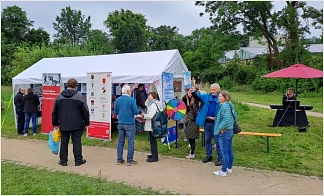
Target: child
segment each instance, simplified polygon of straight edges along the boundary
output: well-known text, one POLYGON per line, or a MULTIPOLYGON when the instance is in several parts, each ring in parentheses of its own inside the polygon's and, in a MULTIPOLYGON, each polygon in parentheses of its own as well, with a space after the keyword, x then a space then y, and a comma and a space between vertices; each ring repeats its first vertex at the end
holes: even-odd
POLYGON ((186 135, 186 136, 189 140, 189 142, 191 149, 190 154, 187 156, 186 157, 187 159, 191 159, 195 158, 195 153, 194 155, 195 147, 195 139, 199 139, 199 127, 196 123, 197 111, 197 105, 194 103, 193 103, 189 105, 190 111, 185 115, 184 119, 184 123, 187 128, 186 135))

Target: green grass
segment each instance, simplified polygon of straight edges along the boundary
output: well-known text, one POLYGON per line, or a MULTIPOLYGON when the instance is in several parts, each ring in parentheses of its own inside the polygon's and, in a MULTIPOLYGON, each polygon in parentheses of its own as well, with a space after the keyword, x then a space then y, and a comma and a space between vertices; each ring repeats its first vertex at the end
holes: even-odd
MULTIPOLYGON (((311 176, 323 177, 323 118, 308 116, 311 125, 306 132, 300 133, 297 128, 289 127, 271 127, 276 110, 272 110, 252 107, 234 102, 234 104, 239 116, 239 123, 243 131, 274 133, 281 133, 282 137, 270 138, 270 153, 266 153, 265 141, 260 137, 235 135, 233 142, 233 147, 235 155, 234 165, 252 168, 271 170, 311 176)), ((274 97, 280 101, 281 98, 276 97, 271 94, 266 94, 237 92, 233 92, 232 98, 237 100, 253 102, 262 104, 275 103, 268 97, 274 97), (250 101, 248 97, 253 97, 250 101), (245 100, 240 97, 245 97, 245 100)), ((184 135, 183 130, 179 129, 179 134, 181 138, 182 149, 171 147, 171 151, 166 146, 158 142, 159 154, 164 155, 184 158, 189 152, 188 143, 183 141, 184 135)), ((117 132, 112 132, 112 141, 105 141, 94 139, 86 138, 84 133, 82 140, 83 145, 90 146, 99 146, 103 147, 116 148, 118 137, 117 132)), ((27 139, 24 137, 17 137, 14 125, 13 110, 10 106, 7 116, 6 122, 2 129, 2 136, 9 138, 14 138, 27 139)), ((135 144, 135 151, 149 152, 150 150, 147 133, 141 133, 136 135, 135 144)), ((196 160, 202 160, 205 156, 205 148, 201 146, 201 138, 197 141, 196 150, 196 160)), ((11 95, 12 87, 2 87, 2 99, 9 100, 11 95)), ((39 134, 34 138, 44 140, 48 139, 47 135, 39 134)), ((315 106, 319 99, 315 98, 309 100, 309 104, 315 106)), ((174 121, 170 121, 169 128, 176 123, 174 121)), ((2 119, 6 113, 2 113, 2 119)), ((125 146, 127 149, 127 141, 125 146)))
POLYGON ((168 191, 164 193, 148 188, 136 187, 116 182, 109 182, 103 178, 97 178, 79 175, 77 174, 54 171, 50 171, 44 168, 32 166, 18 165, 13 163, 2 161, 1 166, 1 193, 4 195, 151 195, 172 194, 168 191))

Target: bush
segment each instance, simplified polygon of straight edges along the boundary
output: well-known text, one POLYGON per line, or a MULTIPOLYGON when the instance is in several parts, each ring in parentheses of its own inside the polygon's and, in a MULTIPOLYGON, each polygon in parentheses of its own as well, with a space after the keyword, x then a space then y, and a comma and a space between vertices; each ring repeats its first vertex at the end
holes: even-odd
POLYGON ((218 83, 220 85, 221 89, 226 89, 228 90, 236 86, 237 84, 230 76, 226 76, 222 78, 218 83))

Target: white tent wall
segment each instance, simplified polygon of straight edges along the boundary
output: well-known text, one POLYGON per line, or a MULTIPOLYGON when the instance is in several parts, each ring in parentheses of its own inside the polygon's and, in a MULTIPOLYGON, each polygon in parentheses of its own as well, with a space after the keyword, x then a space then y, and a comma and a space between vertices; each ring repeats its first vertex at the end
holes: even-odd
MULTIPOLYGON (((12 80, 13 89, 16 94, 18 88, 23 85, 28 85, 28 89, 30 84, 42 84, 42 73, 61 73, 61 90, 64 90, 64 84, 71 78, 75 78, 80 83, 87 83, 87 72, 112 72, 112 83, 146 83, 151 84, 158 81, 155 85, 158 93, 162 98, 162 72, 172 73, 175 79, 183 79, 183 75, 188 69, 183 60, 178 50, 166 50, 164 51, 142 52, 136 53, 114 54, 109 55, 87 56, 56 58, 46 58, 42 59, 27 69, 16 76, 12 80)), ((182 97, 185 92, 183 91, 182 97)))

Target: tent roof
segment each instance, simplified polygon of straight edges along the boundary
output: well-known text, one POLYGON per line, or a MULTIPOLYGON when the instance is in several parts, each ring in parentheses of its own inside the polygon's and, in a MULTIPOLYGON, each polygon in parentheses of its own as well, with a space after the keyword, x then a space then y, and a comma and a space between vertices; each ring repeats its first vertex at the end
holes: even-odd
POLYGON ((113 83, 150 83, 161 78, 161 73, 164 72, 173 73, 175 78, 183 78, 183 72, 188 71, 188 69, 183 60, 178 50, 167 50, 163 51, 146 52, 132 53, 116 54, 93 56, 65 57, 59 58, 44 58, 16 76, 12 80, 13 86, 17 84, 42 84, 42 73, 61 73, 61 78, 62 82, 66 82, 70 78, 75 78, 80 83, 87 83, 86 74, 88 73, 103 72, 112 72, 112 79, 113 83))

